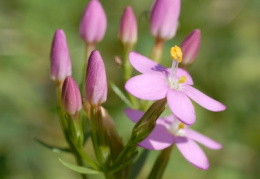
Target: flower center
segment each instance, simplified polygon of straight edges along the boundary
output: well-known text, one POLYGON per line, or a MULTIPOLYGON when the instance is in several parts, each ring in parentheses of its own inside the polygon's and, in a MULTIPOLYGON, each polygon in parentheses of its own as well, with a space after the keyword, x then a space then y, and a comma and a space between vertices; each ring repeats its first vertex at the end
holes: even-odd
POLYGON ((176 119, 175 118, 171 126, 170 125, 168 129, 169 131, 169 132, 173 134, 175 136, 185 136, 185 129, 184 131, 185 124, 184 124, 180 122, 176 119))
POLYGON ((177 78, 177 73, 178 65, 182 60, 182 53, 181 48, 175 45, 175 46, 171 48, 170 53, 173 60, 171 70, 170 75, 168 79, 168 83, 170 87, 174 89, 179 90, 181 89, 181 84, 186 82, 186 76, 181 76, 178 81, 177 78))

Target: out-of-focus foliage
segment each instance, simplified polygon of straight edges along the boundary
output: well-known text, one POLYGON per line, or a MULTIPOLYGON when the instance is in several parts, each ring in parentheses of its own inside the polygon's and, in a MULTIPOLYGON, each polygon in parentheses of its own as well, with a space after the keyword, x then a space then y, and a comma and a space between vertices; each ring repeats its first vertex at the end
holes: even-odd
MULTIPOLYGON (((189 164, 180 154, 177 150, 173 152, 164 177, 166 179, 174 178, 183 179, 187 178, 236 179, 251 179, 260 177, 260 92, 260 25, 259 0, 210 0, 182 0, 180 22, 176 37, 165 43, 163 65, 170 66, 169 50, 172 45, 178 44, 195 28, 201 29, 202 40, 199 54, 194 63, 189 69, 195 82, 195 87, 227 105, 227 110, 220 113, 212 113, 196 105, 197 121, 193 128, 222 143, 224 148, 219 151, 214 151, 203 148, 207 154, 211 165, 210 170, 202 171, 189 164)), ((65 142, 63 138, 56 113, 56 105, 55 86, 49 77, 49 57, 52 38, 56 29, 61 28, 65 31, 69 45, 75 79, 79 84, 84 56, 84 45, 79 36, 79 22, 88 0, 0 0, 0 147, 0 179, 29 178, 73 178, 80 177, 60 164, 56 154, 36 143, 34 139, 38 138, 48 143, 65 147, 65 142)), ((126 5, 132 5, 137 18, 139 34, 136 50, 149 57, 154 41, 149 32, 148 14, 153 0, 100 0, 107 14, 108 26, 104 41, 98 44, 97 48, 101 53, 105 62, 109 82, 113 81, 123 88, 122 76, 120 70, 114 62, 114 56, 121 55, 118 37, 118 31, 121 14, 126 5)), ((110 89, 108 99, 105 105, 116 123, 117 128, 125 141, 128 139, 133 125, 126 117, 123 112, 122 102, 110 89)), ((154 161, 159 152, 155 151, 149 155, 148 160, 139 178, 145 178, 150 170, 154 161)), ((74 162, 72 157, 66 154, 57 154, 66 160, 74 162)), ((104 178, 100 175, 92 178, 104 178)))

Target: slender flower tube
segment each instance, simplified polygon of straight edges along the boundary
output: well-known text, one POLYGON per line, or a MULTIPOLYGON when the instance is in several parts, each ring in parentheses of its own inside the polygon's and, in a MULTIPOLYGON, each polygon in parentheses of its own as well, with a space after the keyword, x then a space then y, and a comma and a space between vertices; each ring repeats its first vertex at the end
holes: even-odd
POLYGON ((181 1, 179 0, 155 0, 151 10, 150 25, 150 29, 151 33, 156 39, 167 40, 168 40, 175 36, 178 24, 178 20, 179 18, 181 1))
POLYGON ((196 119, 195 111, 193 106, 189 98, 190 98, 203 107, 211 111, 217 112, 225 110, 226 108, 223 104, 213 99, 194 88, 190 85, 193 85, 193 81, 191 77, 188 72, 180 68, 178 68, 178 64, 182 61, 182 53, 179 47, 176 46, 171 49, 171 55, 173 59, 172 67, 168 69, 149 59, 135 52, 130 52, 130 62, 135 69, 143 74, 135 76, 127 81, 125 85, 125 89, 131 94, 136 97, 145 100, 158 100, 167 97, 167 102, 170 108, 173 113, 179 120, 185 124, 190 125, 194 123, 196 119))
POLYGON ((72 77, 68 76, 65 80, 63 84, 62 91, 62 105, 64 109, 65 112, 73 116, 76 116, 79 111, 81 110, 82 106, 82 102, 80 92, 78 87, 76 83, 73 79, 72 77))
POLYGON ((104 36, 106 30, 107 22, 105 13, 103 8, 101 4, 98 0, 91 0, 87 6, 81 20, 80 27, 80 36, 85 43, 88 44, 94 44, 102 40, 104 36))
MULTIPOLYGON (((156 121, 156 125, 152 133, 144 140, 138 144, 141 147, 151 150, 161 150, 166 148, 170 146, 175 143, 177 147, 186 160, 188 160, 191 164, 200 169, 205 170, 209 168, 209 164, 208 160, 206 156, 202 150, 194 141, 195 141, 211 149, 216 150, 222 148, 222 145, 215 141, 191 129, 187 126, 177 120, 174 116, 175 115, 171 115, 164 118, 160 118, 156 121)), ((125 112, 129 119, 136 123, 138 122, 144 113, 144 112, 132 109, 126 109, 125 112)))
POLYGON ((182 64, 183 66, 187 66, 191 64, 194 60, 198 53, 200 47, 201 33, 199 29, 195 29, 185 38, 180 47, 181 47, 183 54, 183 59, 182 64))
POLYGON ((125 9, 121 19, 119 33, 119 38, 122 44, 125 45, 132 46, 136 43, 137 39, 137 24, 135 16, 131 7, 129 6, 128 5, 125 9))
POLYGON ((66 77, 71 75, 71 63, 68 46, 67 43, 65 34, 63 30, 62 29, 58 29, 55 33, 52 44, 51 53, 51 78, 58 83, 62 83, 66 77))
POLYGON ((95 50, 90 54, 87 67, 85 93, 85 98, 90 104, 95 105, 99 105, 105 102, 107 98, 107 84, 106 73, 104 63, 100 54, 99 51, 95 50))

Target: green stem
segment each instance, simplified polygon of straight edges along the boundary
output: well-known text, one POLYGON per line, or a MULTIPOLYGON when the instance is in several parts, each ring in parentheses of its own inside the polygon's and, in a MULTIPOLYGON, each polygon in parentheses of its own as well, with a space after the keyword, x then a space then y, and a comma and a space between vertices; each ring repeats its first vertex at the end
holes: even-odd
POLYGON ((171 146, 163 150, 162 150, 157 159, 149 175, 148 179, 161 179, 162 177, 169 160, 170 156, 173 146, 172 144, 171 146))
POLYGON ((131 137, 128 142, 127 144, 121 152, 115 161, 113 165, 114 166, 120 166, 123 161, 126 157, 127 155, 131 155, 133 152, 131 151, 135 151, 136 147, 136 144, 132 141, 132 137, 131 137))
MULTIPOLYGON (((56 89, 58 105, 58 110, 59 118, 63 133, 66 140, 69 145, 70 148, 73 153, 74 156, 78 165, 80 166, 84 166, 83 162, 79 154, 75 148, 73 144, 70 139, 69 134, 68 128, 68 124, 64 116, 66 115, 62 109, 61 92, 62 94, 62 84, 60 81, 58 84, 57 82, 56 89)), ((82 174, 81 175, 83 179, 87 179, 86 175, 82 174)))
POLYGON ((129 60, 129 54, 132 49, 132 48, 126 45, 123 45, 123 60, 122 69, 124 78, 124 82, 126 82, 131 76, 133 69, 133 68, 129 60))
POLYGON ((90 114, 91 135, 93 145, 97 159, 98 160, 100 164, 104 164, 109 154, 109 149, 106 132, 104 128, 101 110, 101 106, 97 106, 91 105, 90 114))
POLYGON ((84 93, 85 87, 85 82, 86 78, 87 66, 89 57, 91 53, 95 48, 95 44, 87 44, 86 42, 85 47, 85 58, 83 67, 82 76, 81 82, 80 85, 80 90, 82 98, 84 98, 84 97, 85 91, 84 93))
POLYGON ((151 59, 156 62, 159 63, 161 63, 162 55, 163 50, 164 40, 158 39, 156 39, 151 55, 151 59))
MULTIPOLYGON (((127 45, 123 45, 123 61, 122 68, 124 80, 124 84, 128 79, 130 79, 133 69, 133 68, 130 62, 129 57, 129 55, 130 51, 134 48, 131 46, 127 45)), ((132 104, 133 104, 134 108, 138 109, 139 107, 139 105, 136 98, 130 94, 128 92, 128 97, 132 104)))

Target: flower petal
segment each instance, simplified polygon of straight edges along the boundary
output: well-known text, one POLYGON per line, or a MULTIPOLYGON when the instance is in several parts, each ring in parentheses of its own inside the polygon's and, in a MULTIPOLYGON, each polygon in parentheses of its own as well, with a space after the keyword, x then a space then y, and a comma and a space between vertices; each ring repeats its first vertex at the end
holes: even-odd
MULTIPOLYGON (((193 81, 191 75, 185 70, 181 68, 178 68, 177 71, 177 76, 178 80, 181 76, 186 76, 186 82, 183 84, 186 84, 193 85, 193 81)), ((167 68, 168 74, 167 76, 169 76, 171 72, 172 69, 171 68, 167 68)))
POLYGON ((221 103, 217 101, 212 98, 211 98, 198 90, 188 85, 182 85, 183 88, 182 89, 186 95, 196 102, 197 103, 206 109, 216 112, 225 110, 226 108, 226 106, 221 103))
POLYGON ((156 125, 154 129, 148 137, 144 140, 138 144, 138 146, 151 150, 161 150, 166 148, 173 144, 174 140, 174 136, 168 131, 167 126, 165 123, 160 120, 160 118, 159 118, 156 123, 156 125))
POLYGON ((199 146, 195 142, 188 138, 184 137, 176 137, 175 140, 177 147, 182 154, 186 160, 188 160, 191 164, 200 169, 205 170, 209 168, 209 163, 207 158, 205 154, 199 146))
POLYGON ((168 73, 166 68, 157 63, 142 55, 136 52, 132 51, 131 53, 130 51, 129 58, 130 62, 134 68, 138 71, 142 73, 160 72, 167 74, 168 73))
POLYGON ((195 112, 194 108, 191 102, 187 96, 181 91, 180 91, 173 89, 169 89, 167 95, 167 101, 170 108, 174 115, 182 122, 187 125, 190 125, 194 123, 196 119, 195 112))
POLYGON ((158 73, 147 73, 149 74, 144 74, 138 75, 128 80, 125 85, 125 89, 131 94, 136 97, 145 100, 158 100, 163 98, 166 97, 166 94, 169 88, 169 87, 164 76, 158 73))
POLYGON ((185 129, 185 132, 186 136, 193 140, 194 140, 209 148, 214 150, 218 150, 218 149, 222 148, 222 145, 219 143, 211 139, 206 136, 195 131, 191 129, 187 129, 189 128, 185 129))
POLYGON ((136 123, 140 120, 144 113, 145 112, 133 109, 127 108, 126 110, 125 108, 125 113, 129 119, 136 123))

